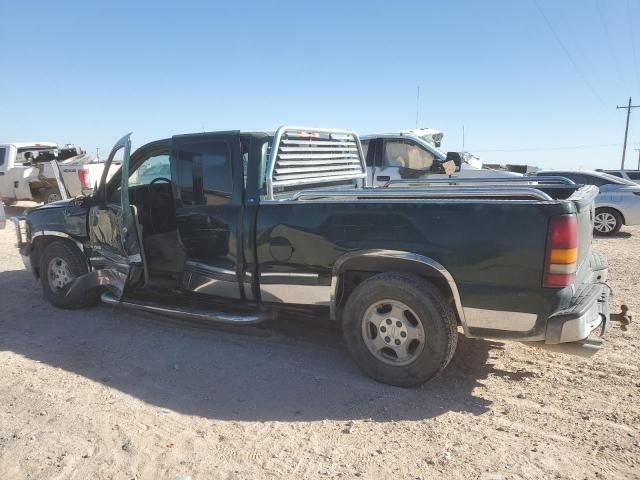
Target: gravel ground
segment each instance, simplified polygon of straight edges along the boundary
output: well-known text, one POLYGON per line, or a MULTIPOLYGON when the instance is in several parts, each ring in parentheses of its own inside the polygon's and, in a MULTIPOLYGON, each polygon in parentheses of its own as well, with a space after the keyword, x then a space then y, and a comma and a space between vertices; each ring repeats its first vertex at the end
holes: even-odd
MULTIPOLYGON (((591 359, 565 356, 510 343, 461 338, 455 358, 441 377, 418 389, 400 389, 376 383, 360 373, 348 357, 338 331, 284 321, 248 330, 221 330, 105 307, 69 312, 55 309, 44 301, 38 284, 23 268, 15 247, 13 227, 9 225, 0 235, 0 479, 122 479, 385 478, 544 479, 640 478, 640 341, 637 322, 624 331, 616 322, 610 331, 606 348, 591 359)), ((595 249, 609 256, 613 312, 624 302, 637 312, 640 263, 640 227, 626 228, 615 238, 595 240, 595 249)))

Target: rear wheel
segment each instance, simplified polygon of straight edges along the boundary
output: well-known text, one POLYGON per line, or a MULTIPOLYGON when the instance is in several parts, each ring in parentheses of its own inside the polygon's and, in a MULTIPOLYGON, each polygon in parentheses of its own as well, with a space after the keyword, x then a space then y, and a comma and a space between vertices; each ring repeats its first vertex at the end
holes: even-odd
POLYGON ((44 190, 42 197, 44 204, 47 204, 58 201, 62 199, 62 197, 58 188, 56 187, 51 187, 44 190))
POLYGON ((380 382, 405 387, 417 386, 439 374, 449 363, 455 351, 457 343, 457 321, 455 313, 444 295, 432 284, 423 278, 404 273, 385 273, 374 276, 358 285, 348 299, 343 316, 343 334, 351 355, 364 372, 380 382))
POLYGON ((41 257, 40 266, 40 277, 45 298, 56 307, 67 309, 76 309, 96 304, 98 300, 98 294, 90 292, 81 299, 73 299, 66 296, 72 282, 77 278, 89 272, 88 266, 81 252, 71 243, 67 241, 56 241, 47 245, 41 257))
POLYGON ((619 231, 623 223, 621 214, 615 210, 608 208, 599 208, 601 209, 596 209, 594 221, 594 233, 601 235, 611 235, 619 231))

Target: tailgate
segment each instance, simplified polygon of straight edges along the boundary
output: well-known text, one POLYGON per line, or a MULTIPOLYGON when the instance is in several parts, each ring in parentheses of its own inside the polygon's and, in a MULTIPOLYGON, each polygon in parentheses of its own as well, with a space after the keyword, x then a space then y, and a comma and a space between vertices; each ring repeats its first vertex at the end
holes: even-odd
POLYGON ((597 187, 590 185, 581 187, 569 199, 576 206, 576 212, 578 228, 578 254, 576 278, 576 284, 585 283, 586 277, 591 274, 590 261, 592 254, 592 249, 593 229, 595 206, 595 199, 599 191, 597 187))

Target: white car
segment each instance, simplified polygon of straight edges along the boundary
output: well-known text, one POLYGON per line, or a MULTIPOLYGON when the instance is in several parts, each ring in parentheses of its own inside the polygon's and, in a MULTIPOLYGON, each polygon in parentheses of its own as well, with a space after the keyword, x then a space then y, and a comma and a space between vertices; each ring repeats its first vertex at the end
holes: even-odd
MULTIPOLYGON (((360 136, 363 153, 367 163, 368 185, 373 186, 386 186, 390 181, 401 180, 450 178, 444 171, 443 165, 447 159, 447 155, 424 138, 409 131, 397 133, 360 136)), ((456 170, 451 177, 456 178, 521 178, 521 174, 507 171, 482 168, 480 160, 468 154, 460 154, 453 156, 460 160, 456 162, 456 170)))
POLYGON ((640 186, 632 181, 597 171, 547 171, 545 172, 536 172, 536 175, 553 175, 565 177, 573 181, 577 184, 594 185, 599 187, 600 192, 596 198, 596 207, 594 221, 594 233, 602 235, 611 235, 619 231, 623 225, 640 225, 640 186))

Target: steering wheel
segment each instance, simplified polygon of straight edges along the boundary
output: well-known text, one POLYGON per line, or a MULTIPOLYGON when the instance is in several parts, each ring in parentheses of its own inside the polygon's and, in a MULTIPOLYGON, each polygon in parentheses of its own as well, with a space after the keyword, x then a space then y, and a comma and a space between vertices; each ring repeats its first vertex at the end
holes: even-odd
POLYGON ((165 182, 171 184, 172 182, 171 180, 165 177, 156 177, 158 178, 154 178, 149 184, 150 185, 154 185, 155 183, 160 181, 165 182))

